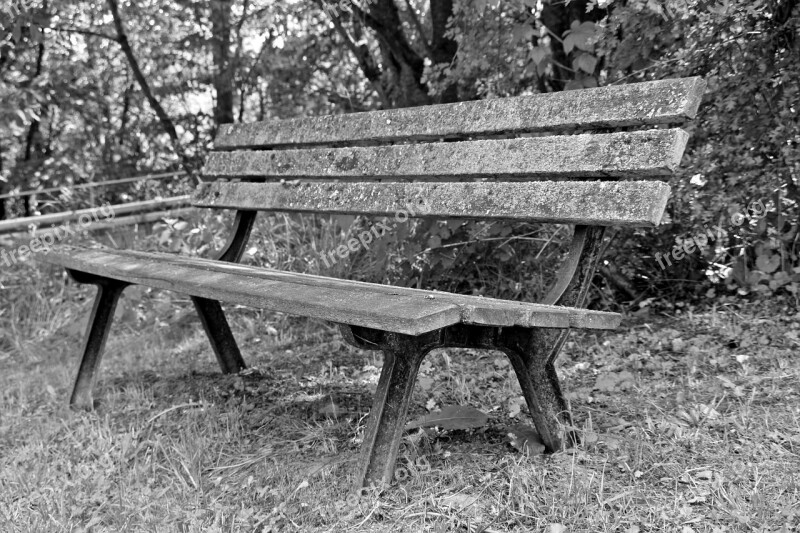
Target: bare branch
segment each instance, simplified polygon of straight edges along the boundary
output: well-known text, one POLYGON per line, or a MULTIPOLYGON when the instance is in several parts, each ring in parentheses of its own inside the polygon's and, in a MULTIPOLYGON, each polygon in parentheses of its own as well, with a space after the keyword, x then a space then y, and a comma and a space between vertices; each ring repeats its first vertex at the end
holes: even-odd
POLYGON ((80 34, 89 36, 93 36, 98 37, 115 42, 119 42, 118 37, 82 28, 54 26, 49 28, 54 31, 80 34))
MULTIPOLYGON (((322 10, 328 14, 336 30, 343 39, 348 48, 357 60, 361 69, 365 76, 372 84, 381 99, 384 107, 388 108, 392 107, 389 99, 385 92, 381 82, 381 71, 365 44, 357 45, 342 24, 339 14, 334 10, 325 8, 322 0, 315 0, 322 10)), ((353 9, 357 9, 354 5, 353 9)))
POLYGON ((426 38, 424 30, 420 21, 416 14, 413 6, 409 0, 405 0, 407 11, 412 22, 414 26, 419 34, 421 41, 428 57, 432 57, 433 53, 431 47, 426 38))
POLYGON ((128 40, 119 11, 117 0, 108 0, 109 5, 117 33, 116 39, 127 59, 130 67, 146 99, 155 112, 164 129, 170 138, 175 152, 181 159, 183 167, 189 175, 194 175, 194 170, 182 149, 174 124, 164 109, 155 97, 146 78, 143 73, 128 40))

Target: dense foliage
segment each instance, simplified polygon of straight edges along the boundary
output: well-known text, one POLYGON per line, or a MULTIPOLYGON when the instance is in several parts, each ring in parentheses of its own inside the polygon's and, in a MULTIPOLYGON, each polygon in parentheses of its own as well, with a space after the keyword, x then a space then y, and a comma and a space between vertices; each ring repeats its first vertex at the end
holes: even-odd
MULTIPOLYGON (((681 173, 675 179, 667 223, 656 233, 618 232, 613 238, 597 285, 643 305, 657 295, 704 296, 726 292, 798 295, 800 268, 798 249, 800 61, 798 0, 574 0, 570 2, 525 0, 404 0, 313 1, 221 0, 121 1, 10 0, 0 6, 0 192, 41 186, 64 187, 64 193, 39 205, 0 204, 0 217, 46 209, 48 201, 60 209, 98 200, 70 193, 69 185, 162 170, 183 169, 195 174, 219 124, 574 89, 697 74, 708 80, 708 89, 681 173), (662 268, 658 258, 710 231, 714 234, 702 248, 662 268)), ((425 222, 396 231, 367 254, 352 258, 353 274, 368 279, 402 278, 415 284, 478 292, 484 280, 508 297, 529 297, 539 289, 537 264, 559 256, 563 231, 497 224, 425 222), (519 279, 518 262, 524 260, 529 272, 519 279)), ((123 187, 106 192, 115 200, 147 193, 123 187)), ((346 231, 350 223, 321 225, 346 231)))

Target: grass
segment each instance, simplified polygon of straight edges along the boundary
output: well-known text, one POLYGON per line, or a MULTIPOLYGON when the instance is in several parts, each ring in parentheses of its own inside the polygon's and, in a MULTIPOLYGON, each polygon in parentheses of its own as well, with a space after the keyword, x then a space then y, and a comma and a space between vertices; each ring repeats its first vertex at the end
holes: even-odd
MULTIPOLYGON (((515 378, 506 358, 499 353, 451 349, 434 351, 423 365, 413 401, 411 418, 448 405, 470 405, 490 415, 486 427, 465 431, 414 430, 405 436, 394 483, 387 490, 350 494, 353 472, 381 365, 381 354, 351 349, 328 324, 242 308, 230 309, 234 330, 251 369, 237 376, 222 376, 186 297, 134 287, 125 292, 107 348, 95 394, 100 403, 94 413, 74 412, 66 407, 94 289, 65 284, 60 271, 27 264, 0 273, 3 306, 0 310, 0 531, 398 531, 461 531, 469 533, 508 531, 679 531, 800 531, 800 329, 800 316, 777 301, 677 311, 671 316, 629 317, 619 331, 600 335, 575 332, 562 353, 560 371, 572 402, 575 427, 583 441, 574 448, 554 455, 523 454, 508 436, 530 421, 515 378)), ((267 231, 286 238, 283 246, 258 246, 270 264, 297 268, 302 244, 287 228, 299 222, 275 217, 267 231)), ((322 233, 314 249, 329 249, 341 238, 322 233)), ((190 234, 217 247, 218 234, 210 230, 190 234)), ((170 247, 182 248, 182 237, 169 236, 170 247)))
POLYGON ((102 402, 94 413, 77 413, 65 408, 81 337, 79 323, 88 312, 88 290, 71 288, 56 310, 38 315, 41 332, 5 348, 0 358, 0 528, 4 531, 414 531, 798 531, 800 516, 800 363, 797 358, 798 317, 764 314, 756 308, 720 309, 628 324, 621 332, 604 335, 576 334, 565 350, 561 367, 584 442, 576 448, 548 456, 522 454, 509 444, 508 428, 527 421, 526 409, 512 419, 512 405, 520 393, 507 361, 498 354, 466 350, 439 350, 429 356, 416 391, 412 417, 442 405, 469 404, 490 414, 488 426, 472 431, 418 431, 408 435, 401 452, 399 479, 389 489, 346 498, 380 364, 380 355, 348 348, 328 325, 240 309, 234 312, 236 331, 253 369, 239 376, 220 376, 197 323, 183 314, 169 327, 156 322, 141 330, 123 320, 110 338, 96 395, 102 402))

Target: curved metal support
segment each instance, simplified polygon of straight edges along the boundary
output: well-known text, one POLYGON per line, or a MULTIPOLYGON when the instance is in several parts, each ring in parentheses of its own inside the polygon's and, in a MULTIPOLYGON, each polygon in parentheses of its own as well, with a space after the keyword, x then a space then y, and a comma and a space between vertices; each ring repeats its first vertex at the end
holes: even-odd
POLYGON ((338 326, 344 340, 356 348, 367 350, 381 350, 386 332, 378 330, 345 324, 340 323, 338 326))
POLYGON ((542 302, 546 304, 574 307, 583 307, 596 268, 600 258, 602 243, 606 230, 605 226, 576 226, 570 251, 567 260, 559 271, 557 282, 542 302))
POLYGON ((258 211, 251 211, 237 210, 235 217, 232 232, 223 248, 212 258, 216 260, 236 263, 240 261, 251 233, 258 211))
MULTIPOLYGON (((197 297, 191 297, 192 301, 223 373, 236 373, 247 368, 219 301, 197 297)), ((237 262, 241 259, 250 236, 258 211, 246 211, 238 210, 236 215, 232 231, 225 246, 215 255, 214 259, 227 262, 237 262)))
POLYGON ((565 292, 572 281, 580 264, 581 255, 583 251, 587 241, 588 226, 580 225, 575 225, 574 231, 567 258, 558 271, 556 275, 556 281, 541 302, 547 305, 555 305, 565 292))

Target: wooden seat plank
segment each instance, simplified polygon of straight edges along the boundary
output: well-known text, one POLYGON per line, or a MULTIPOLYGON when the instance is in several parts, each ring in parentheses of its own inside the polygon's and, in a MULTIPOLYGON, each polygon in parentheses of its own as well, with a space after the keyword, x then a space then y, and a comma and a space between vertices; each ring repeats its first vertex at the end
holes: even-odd
POLYGON ((560 132, 578 128, 593 129, 643 125, 676 124, 694 118, 705 87, 703 79, 695 78, 674 79, 536 95, 340 115, 259 122, 247 124, 221 125, 215 144, 217 150, 279 147, 298 145, 340 144, 346 142, 383 142, 401 139, 424 140, 463 138, 480 135, 551 131, 560 132))
POLYGON ((570 308, 562 306, 535 304, 475 296, 465 295, 340 279, 331 277, 297 273, 231 263, 218 262, 190 256, 122 250, 112 250, 114 254, 146 260, 154 258, 189 265, 195 268, 216 272, 248 276, 259 279, 333 288, 344 290, 365 292, 372 296, 379 295, 397 296, 402 295, 428 300, 435 299, 459 305, 462 310, 462 322, 468 324, 543 327, 563 327, 563 312, 569 314, 569 327, 593 329, 613 329, 619 324, 619 314, 570 308), (548 322, 548 316, 542 316, 542 311, 557 317, 548 322), (508 318, 499 318, 503 313, 508 313, 508 318))
POLYGON ((459 323, 505 326, 612 329, 618 326, 620 319, 618 314, 578 309, 508 301, 374 284, 279 271, 167 254, 59 246, 49 253, 36 255, 39 260, 63 266, 67 268, 123 281, 202 297, 336 322, 413 335, 417 335, 459 323))
POLYGON ((203 171, 206 178, 247 178, 252 179, 275 178, 358 178, 453 179, 487 177, 529 179, 609 177, 650 177, 670 175, 679 165, 688 137, 684 129, 674 128, 660 130, 510 139, 342 148, 319 148, 261 151, 245 151, 217 152, 210 154, 203 171))
POLYGON ((197 188, 193 201, 194 206, 252 210, 391 216, 403 211, 413 217, 450 218, 478 218, 492 220, 516 220, 591 225, 654 226, 659 224, 670 193, 670 187, 662 182, 630 181, 624 182, 533 182, 406 183, 342 182, 265 183, 216 181, 205 183, 197 188))

